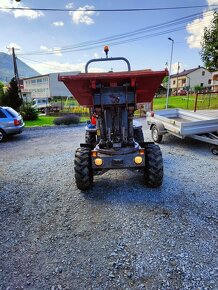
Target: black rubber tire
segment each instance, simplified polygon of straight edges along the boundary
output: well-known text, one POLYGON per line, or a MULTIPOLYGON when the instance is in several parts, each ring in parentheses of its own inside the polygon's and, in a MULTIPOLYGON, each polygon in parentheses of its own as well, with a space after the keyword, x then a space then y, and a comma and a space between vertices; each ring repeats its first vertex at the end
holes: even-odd
POLYGON ((84 191, 92 188, 93 184, 93 172, 91 162, 91 153, 90 149, 84 148, 78 148, 75 153, 74 165, 75 177, 77 187, 81 190, 84 191))
POLYGON ((4 142, 6 139, 6 134, 1 128, 0 130, 0 142, 4 142))
POLYGON ((86 144, 90 144, 94 146, 96 145, 96 133, 94 132, 86 131, 85 136, 85 142, 86 144))
POLYGON ((153 141, 156 143, 161 143, 163 136, 164 135, 160 135, 159 132, 159 131, 156 125, 153 125, 151 129, 151 133, 153 141))
POLYGON ((134 138, 135 142, 139 143, 143 143, 144 142, 144 138, 142 128, 136 128, 138 129, 134 129, 134 138))
POLYGON ((163 181, 163 163, 162 154, 159 146, 155 144, 149 144, 147 145, 146 146, 146 152, 145 167, 144 176, 146 185, 153 188, 161 186, 163 181))
POLYGON ((218 147, 212 147, 211 150, 212 154, 217 155, 218 155, 218 147))

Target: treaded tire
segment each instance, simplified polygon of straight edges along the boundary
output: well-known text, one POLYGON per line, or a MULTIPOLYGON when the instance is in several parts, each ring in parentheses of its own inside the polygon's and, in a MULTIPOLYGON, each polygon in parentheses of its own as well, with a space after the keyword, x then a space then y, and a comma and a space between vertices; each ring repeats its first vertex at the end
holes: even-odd
POLYGON ((95 146, 96 142, 96 133, 94 132, 86 131, 85 136, 85 142, 86 144, 90 144, 94 146, 95 146))
POLYGON ((76 184, 78 188, 79 189, 83 191, 90 189, 93 185, 93 173, 91 163, 91 158, 90 149, 84 148, 78 148, 75 153, 74 165, 75 175, 76 184))
POLYGON ((143 143, 144 142, 144 138, 142 128, 136 128, 138 129, 134 129, 134 140, 138 143, 143 143))
POLYGON ((155 144, 150 144, 146 145, 146 154, 145 167, 144 176, 146 185, 153 188, 161 186, 161 185, 163 181, 163 163, 162 154, 159 146, 155 144))
POLYGON ((0 142, 2 142, 6 140, 6 134, 1 128, 0 130, 0 142))
POLYGON ((164 135, 160 135, 159 132, 159 131, 156 125, 153 125, 151 129, 151 133, 153 141, 156 143, 161 143, 163 136, 164 135))

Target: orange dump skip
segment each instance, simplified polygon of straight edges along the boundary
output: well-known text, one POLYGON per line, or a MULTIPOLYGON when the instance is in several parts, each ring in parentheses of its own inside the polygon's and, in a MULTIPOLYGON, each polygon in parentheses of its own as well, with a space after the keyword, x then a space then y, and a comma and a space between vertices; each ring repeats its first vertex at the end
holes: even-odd
POLYGON ((121 86, 126 83, 130 83, 133 88, 135 88, 136 96, 136 102, 139 103, 151 102, 164 77, 168 75, 168 70, 161 71, 141 70, 139 71, 118 72, 100 73, 81 73, 77 75, 59 76, 59 81, 62 81, 73 95, 80 105, 93 106, 93 96, 96 90, 96 86, 101 85, 108 87, 121 86))

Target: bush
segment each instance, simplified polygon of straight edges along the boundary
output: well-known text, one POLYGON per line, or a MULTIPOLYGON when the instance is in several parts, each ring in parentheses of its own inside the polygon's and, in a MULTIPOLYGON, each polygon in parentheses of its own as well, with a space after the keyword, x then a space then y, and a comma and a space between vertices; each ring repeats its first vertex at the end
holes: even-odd
POLYGON ((22 108, 21 115, 22 115, 24 120, 26 121, 33 120, 37 120, 38 118, 38 111, 29 104, 27 105, 26 105, 22 108))
POLYGON ((74 114, 70 114, 60 117, 57 118, 53 121, 55 125, 63 125, 78 124, 80 121, 80 117, 74 114))

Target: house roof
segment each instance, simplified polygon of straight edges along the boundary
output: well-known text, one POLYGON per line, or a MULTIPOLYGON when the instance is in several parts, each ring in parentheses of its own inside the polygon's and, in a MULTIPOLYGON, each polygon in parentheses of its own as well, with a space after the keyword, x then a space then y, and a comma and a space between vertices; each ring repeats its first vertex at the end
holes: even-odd
POLYGON ((178 74, 175 74, 171 75, 171 78, 177 77, 186 76, 191 73, 201 68, 206 69, 203 67, 199 66, 197 67, 192 69, 186 70, 183 71, 178 74))

